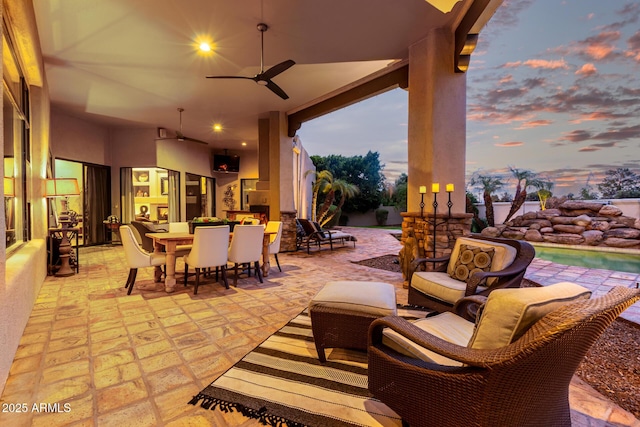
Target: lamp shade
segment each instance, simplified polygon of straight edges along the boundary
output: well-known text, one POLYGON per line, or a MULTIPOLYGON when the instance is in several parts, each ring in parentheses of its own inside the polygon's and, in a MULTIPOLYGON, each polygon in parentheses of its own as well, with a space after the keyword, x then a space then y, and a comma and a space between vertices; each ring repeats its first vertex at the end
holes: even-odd
POLYGON ((78 183, 76 178, 55 178, 53 179, 47 179, 45 186, 45 197, 60 197, 71 196, 80 194, 78 183))
POLYGON ((4 177, 4 197, 15 197, 15 181, 13 177, 4 177))

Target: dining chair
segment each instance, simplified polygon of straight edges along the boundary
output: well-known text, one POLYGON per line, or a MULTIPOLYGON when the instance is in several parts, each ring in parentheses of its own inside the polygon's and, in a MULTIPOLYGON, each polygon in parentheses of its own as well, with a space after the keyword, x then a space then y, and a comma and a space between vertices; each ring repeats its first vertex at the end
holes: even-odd
POLYGON ((282 221, 269 221, 265 228, 265 233, 276 233, 269 235, 269 254, 274 256, 280 273, 282 270, 280 266, 278 258, 278 254, 280 249, 280 245, 282 233, 282 221))
POLYGON ((263 284, 262 274, 260 267, 260 259, 262 255, 262 250, 264 234, 264 226, 260 224, 256 225, 235 225, 234 231, 228 251, 228 261, 234 263, 234 286, 237 286, 238 270, 238 265, 246 264, 250 267, 251 263, 254 264, 259 281, 263 284))
POLYGON ((136 278, 138 268, 162 266, 166 264, 166 255, 162 253, 148 252, 142 249, 136 240, 133 231, 131 227, 127 225, 123 225, 119 227, 127 264, 130 269, 128 278, 124 288, 128 288, 127 294, 130 295, 132 291, 136 278))
MULTIPOLYGON (((169 222, 169 233, 189 233, 189 222, 169 222)), ((176 258, 187 255, 192 249, 192 245, 178 245, 176 248, 176 258)))
POLYGON ((195 268, 195 280, 194 295, 196 295, 200 284, 200 274, 203 269, 212 267, 216 267, 216 282, 218 278, 218 270, 221 268, 222 279, 226 288, 229 289, 226 271, 226 267, 228 259, 229 232, 229 225, 224 226, 202 227, 196 228, 194 232, 194 240, 190 253, 184 256, 185 270, 184 285, 187 285, 188 272, 189 266, 195 268))
POLYGON ((172 233, 189 233, 189 223, 187 222, 170 222, 169 225, 169 232, 172 233))

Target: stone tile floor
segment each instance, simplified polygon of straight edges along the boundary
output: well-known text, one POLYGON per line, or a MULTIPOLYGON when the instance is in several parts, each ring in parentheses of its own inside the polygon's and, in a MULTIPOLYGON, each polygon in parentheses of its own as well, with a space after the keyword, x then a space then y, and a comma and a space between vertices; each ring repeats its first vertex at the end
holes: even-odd
MULTIPOLYGON (((359 239, 356 248, 351 245, 332 251, 327 249, 308 255, 304 252, 279 254, 282 272, 273 263, 270 276, 261 285, 255 277, 240 279, 238 287, 227 290, 218 283, 201 285, 198 296, 193 295, 191 286, 170 294, 165 293, 162 285, 153 283, 153 269, 140 269, 132 295, 127 296, 123 287, 128 274, 121 245, 81 248, 81 273, 67 278, 47 277, 25 330, 0 401, 3 408, 12 408, 12 412, 0 412, 0 426, 258 426, 258 422, 239 415, 206 410, 186 404, 192 397, 305 307, 310 299, 327 281, 338 279, 387 281, 396 285, 398 302, 406 302, 407 293, 400 274, 361 266, 349 262, 398 253, 401 244, 385 230, 348 228, 359 239)), ((612 403, 575 377, 570 390, 573 426, 640 426, 640 421, 612 403)), ((527 272, 527 278, 546 284, 568 279, 587 286, 597 294, 605 292, 612 285, 634 286, 640 275, 563 266, 536 259, 527 272)), ((640 322, 640 307, 636 305, 625 312, 627 318, 640 322)), ((178 260, 178 272, 184 269, 182 262, 178 260)))

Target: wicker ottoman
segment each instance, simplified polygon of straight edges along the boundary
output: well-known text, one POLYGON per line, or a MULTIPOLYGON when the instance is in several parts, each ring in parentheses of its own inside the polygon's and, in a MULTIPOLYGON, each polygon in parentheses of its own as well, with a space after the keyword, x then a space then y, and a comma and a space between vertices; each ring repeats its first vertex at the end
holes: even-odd
POLYGON ((377 318, 397 314, 396 305, 395 288, 391 284, 379 282, 349 281, 331 281, 326 284, 310 302, 309 311, 312 324, 312 330, 319 360, 326 362, 324 348, 346 348, 366 350, 368 343, 368 329, 372 321, 377 318))

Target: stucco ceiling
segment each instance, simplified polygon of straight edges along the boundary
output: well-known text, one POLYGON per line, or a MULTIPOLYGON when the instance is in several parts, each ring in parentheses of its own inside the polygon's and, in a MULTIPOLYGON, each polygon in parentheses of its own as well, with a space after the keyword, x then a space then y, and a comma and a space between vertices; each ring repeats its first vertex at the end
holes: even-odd
POLYGON ((33 0, 51 98, 56 108, 112 126, 140 126, 179 129, 178 107, 183 107, 183 134, 206 141, 216 148, 241 149, 240 142, 248 142, 247 148, 255 148, 257 143, 257 119, 270 111, 290 111, 408 56, 408 47, 425 36, 434 27, 456 25, 472 1, 439 0, 437 7, 447 1, 455 5, 451 13, 445 13, 423 0, 92 0, 33 0), (286 101, 250 80, 206 80, 205 75, 232 75, 253 76, 260 71, 260 33, 256 27, 259 22, 267 23, 270 29, 264 34, 265 68, 290 58, 297 64, 273 79, 291 97, 286 101), (197 42, 206 38, 216 46, 213 54, 202 55, 197 52, 197 42), (215 123, 222 123, 223 131, 215 134, 210 127, 215 123))

